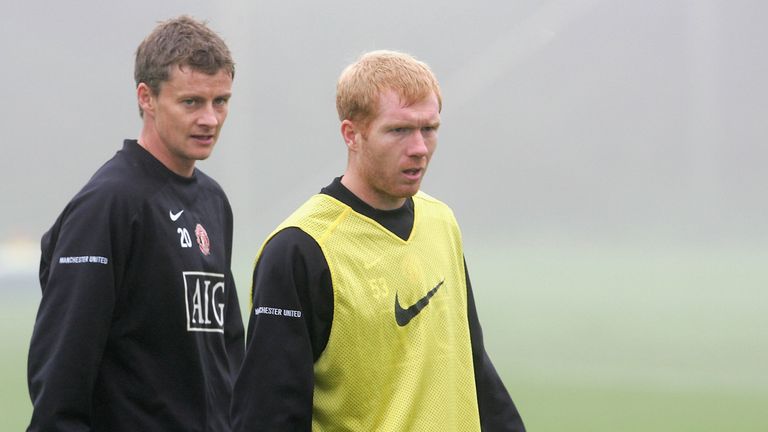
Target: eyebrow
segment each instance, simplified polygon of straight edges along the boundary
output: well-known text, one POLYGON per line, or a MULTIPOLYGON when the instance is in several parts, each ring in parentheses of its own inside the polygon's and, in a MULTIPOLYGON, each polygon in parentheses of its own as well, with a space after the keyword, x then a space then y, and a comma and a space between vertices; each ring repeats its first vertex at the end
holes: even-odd
POLYGON ((395 129, 399 128, 412 129, 435 128, 436 130, 440 125, 440 121, 434 122, 428 122, 424 123, 418 122, 393 122, 388 124, 384 124, 383 127, 387 129, 395 129))
MULTIPOLYGON (((182 93, 178 95, 178 99, 190 99, 203 100, 207 98, 199 93, 182 93)), ((232 97, 232 92, 226 92, 221 94, 215 95, 211 98, 214 99, 223 98, 227 98, 227 99, 232 97)))

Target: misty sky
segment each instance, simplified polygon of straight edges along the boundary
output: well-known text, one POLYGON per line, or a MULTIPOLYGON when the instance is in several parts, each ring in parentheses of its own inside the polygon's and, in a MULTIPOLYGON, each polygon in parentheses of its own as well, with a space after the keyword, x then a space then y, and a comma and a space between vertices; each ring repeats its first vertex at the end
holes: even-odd
POLYGON ((122 139, 136 137, 140 126, 132 83, 133 54, 140 40, 161 20, 185 12, 206 20, 228 40, 238 66, 230 115, 214 156, 199 166, 222 183, 235 207, 237 246, 250 255, 265 236, 288 212, 344 170, 346 156, 334 108, 335 79, 344 66, 366 50, 387 48, 408 51, 431 65, 442 83, 444 102, 440 143, 423 188, 452 205, 466 233, 500 242, 533 239, 600 239, 607 242, 658 239, 685 243, 766 245, 768 204, 760 192, 767 182, 768 124, 760 118, 768 111, 767 59, 763 47, 768 31, 761 19, 768 7, 760 1, 661 1, 621 2, 588 0, 449 3, 396 1, 383 3, 317 2, 138 2, 111 4, 89 1, 60 3, 20 2, 8 3, 0 20, 4 58, 0 76, 6 85, 1 114, 6 153, 2 163, 4 210, 0 215, 0 241, 27 240, 35 242, 91 174, 121 146, 122 139))

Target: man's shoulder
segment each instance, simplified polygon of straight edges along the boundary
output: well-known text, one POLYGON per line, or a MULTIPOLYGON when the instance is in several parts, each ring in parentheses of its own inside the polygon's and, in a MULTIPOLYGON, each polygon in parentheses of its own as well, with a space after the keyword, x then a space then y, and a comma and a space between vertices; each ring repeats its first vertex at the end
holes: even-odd
POLYGON ((84 235, 94 233, 99 227, 108 226, 116 220, 123 220, 136 212, 139 204, 137 197, 136 189, 131 180, 135 175, 130 174, 131 169, 119 152, 98 168, 86 183, 75 193, 62 210, 51 228, 44 237, 52 236, 57 237, 59 231, 65 229, 78 235, 84 235))
POLYGON ((417 194, 413 196, 414 202, 420 202, 420 203, 442 208, 448 211, 451 211, 451 208, 443 201, 425 192, 420 190, 417 194))
POLYGON ((285 226, 291 226, 314 221, 314 223, 333 221, 350 207, 333 197, 325 194, 320 193, 310 197, 291 214, 283 222, 278 228, 285 226))
POLYGON ((273 250, 277 249, 282 250, 289 250, 298 246, 298 247, 302 248, 307 245, 317 245, 315 240, 307 233, 299 227, 293 226, 286 226, 277 230, 267 239, 266 246, 273 250))
POLYGON ((219 183, 212 177, 207 174, 203 171, 196 167, 195 171, 195 175, 197 178, 197 183, 201 188, 216 194, 219 194, 223 196, 227 196, 219 183))
POLYGON ((157 189, 160 183, 151 176, 146 175, 138 164, 132 163, 129 159, 118 153, 99 168, 82 188, 78 196, 96 196, 100 198, 110 198, 110 200, 118 200, 127 199, 132 201, 157 189))
POLYGON ((312 196, 297 208, 276 227, 264 242, 262 249, 269 243, 270 249, 287 249, 298 244, 304 246, 308 245, 317 246, 317 238, 333 224, 347 207, 336 199, 321 193, 312 196))
POLYGON ((75 212, 80 215, 87 214, 112 214, 116 212, 122 214, 128 213, 132 214, 136 212, 145 201, 162 188, 162 181, 155 176, 149 175, 139 162, 122 152, 118 152, 95 171, 91 177, 71 199, 63 212, 63 216, 75 212))
POLYGON ((458 227, 458 222, 452 208, 444 202, 420 190, 413 198, 417 213, 427 213, 450 222, 458 227))

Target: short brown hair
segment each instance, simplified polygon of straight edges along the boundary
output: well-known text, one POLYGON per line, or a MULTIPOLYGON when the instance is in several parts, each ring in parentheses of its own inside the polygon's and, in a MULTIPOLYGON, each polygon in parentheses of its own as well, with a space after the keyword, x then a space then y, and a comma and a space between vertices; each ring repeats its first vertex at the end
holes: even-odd
POLYGON ((337 83, 336 104, 340 121, 347 120, 362 122, 364 128, 377 114, 379 98, 382 92, 389 90, 395 91, 406 104, 414 103, 434 93, 438 100, 440 110, 442 106, 441 92, 436 78, 428 65, 407 54, 394 51, 380 50, 366 53, 342 72, 337 83))
POLYGON ((234 78, 235 66, 230 52, 224 41, 203 22, 198 21, 186 15, 162 22, 145 38, 139 46, 136 53, 134 75, 136 86, 143 82, 149 87, 154 94, 159 94, 161 84, 169 79, 171 66, 188 66, 195 70, 212 75, 223 69, 227 71, 234 78))

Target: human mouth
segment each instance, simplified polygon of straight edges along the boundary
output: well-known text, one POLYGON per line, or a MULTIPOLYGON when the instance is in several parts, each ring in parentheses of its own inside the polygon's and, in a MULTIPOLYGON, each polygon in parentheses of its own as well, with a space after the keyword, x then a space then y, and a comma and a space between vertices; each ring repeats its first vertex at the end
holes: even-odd
POLYGON ((201 144, 206 145, 212 145, 214 142, 214 135, 193 135, 190 137, 196 141, 201 144))
POLYGON ((406 169, 402 171, 406 178, 412 181, 416 181, 420 179, 423 172, 423 168, 409 168, 411 169, 406 169))

